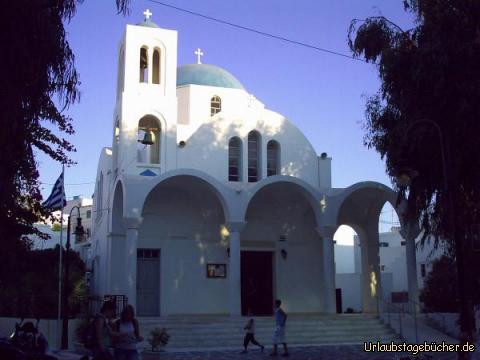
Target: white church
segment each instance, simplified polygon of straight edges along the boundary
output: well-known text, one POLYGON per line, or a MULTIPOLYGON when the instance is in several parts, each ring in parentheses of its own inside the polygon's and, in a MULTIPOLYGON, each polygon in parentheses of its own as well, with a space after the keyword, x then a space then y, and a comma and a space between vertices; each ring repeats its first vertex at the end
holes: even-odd
MULTIPOLYGON (((318 155, 308 140, 289 119, 269 109, 243 86, 235 76, 219 66, 201 63, 201 50, 195 51, 198 63, 177 67, 177 31, 160 28, 150 18, 151 14, 147 9, 143 23, 127 26, 119 45, 117 97, 112 126, 112 145, 103 149, 99 159, 93 207, 91 256, 93 276, 92 291, 99 295, 126 295, 139 316, 163 316, 180 314, 271 315, 274 299, 279 298, 288 313, 336 313, 336 292, 333 236, 340 225, 350 225, 360 237, 361 269, 360 286, 363 312, 373 312, 376 308, 376 297, 381 293, 378 222, 381 209, 387 201, 395 207, 396 193, 383 184, 367 181, 354 184, 347 188, 333 188, 331 182, 331 158, 325 153, 318 155)), ((409 298, 417 298, 414 231, 405 231, 407 265, 409 298)))

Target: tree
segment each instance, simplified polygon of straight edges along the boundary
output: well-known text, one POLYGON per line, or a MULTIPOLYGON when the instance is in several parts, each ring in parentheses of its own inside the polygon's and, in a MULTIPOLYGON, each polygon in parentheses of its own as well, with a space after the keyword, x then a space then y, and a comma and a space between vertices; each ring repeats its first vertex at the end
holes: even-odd
POLYGON ((407 218, 420 218, 425 239, 431 233, 438 239, 447 239, 449 254, 457 261, 459 297, 461 308, 460 321, 462 329, 470 337, 474 328, 472 299, 467 290, 479 285, 480 272, 475 264, 479 261, 479 253, 472 252, 471 233, 472 225, 480 222, 480 138, 478 134, 480 130, 480 40, 480 2, 476 0, 404 0, 404 8, 414 16, 415 27, 405 30, 382 16, 371 17, 364 20, 355 19, 351 23, 348 36, 350 48, 355 56, 362 56, 377 66, 381 84, 379 92, 368 98, 366 104, 365 136, 364 141, 366 146, 376 149, 386 161, 387 171, 393 177, 395 170, 407 165, 419 172, 407 189, 400 189, 407 198, 407 218), (445 150, 448 175, 448 192, 445 187, 441 153, 442 145, 445 150), (441 140, 434 126, 418 119, 427 119, 439 128, 443 136, 441 140))
MULTIPOLYGON (((0 313, 3 316, 35 316, 55 318, 57 316, 58 302, 58 278, 57 280, 59 260, 58 254, 59 250, 59 246, 53 249, 27 251, 16 264, 15 273, 15 286, 5 289, 0 292, 0 313)), ((77 253, 69 250, 68 255, 70 263, 70 268, 69 283, 73 285, 69 289, 69 297, 73 296, 75 291, 84 282, 85 272, 85 265, 77 253)), ((66 251, 63 256, 67 256, 66 251)))
POLYGON ((432 262, 432 269, 428 274, 426 280, 425 278, 424 287, 420 294, 420 299, 424 305, 427 312, 456 312, 458 308, 458 296, 456 282, 457 273, 455 264, 451 257, 445 255, 432 262))
MULTIPOLYGON (((74 65, 74 55, 67 41, 64 26, 65 21, 70 21, 75 14, 76 6, 83 0, 16 0, 2 2, 0 9, 0 42, 4 51, 0 57, 0 78, 2 82, 0 94, 0 220, 2 253, 9 255, 0 261, 0 289, 14 285, 16 278, 9 276, 9 272, 19 260, 19 256, 29 249, 28 235, 48 237, 32 225, 49 214, 41 205, 42 198, 39 188, 39 175, 35 158, 35 151, 42 151, 59 163, 72 164, 67 154, 76 149, 62 134, 71 136, 74 132, 72 120, 64 111, 79 99, 79 77, 74 65)), ((129 0, 116 0, 118 11, 125 13, 128 9, 129 0)))

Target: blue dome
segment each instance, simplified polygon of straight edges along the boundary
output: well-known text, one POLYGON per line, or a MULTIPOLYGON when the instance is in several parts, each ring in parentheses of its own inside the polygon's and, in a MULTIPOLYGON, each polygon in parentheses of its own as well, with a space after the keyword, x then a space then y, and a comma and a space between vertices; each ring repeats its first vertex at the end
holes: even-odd
POLYGON ((146 27, 159 28, 159 26, 155 23, 149 19, 145 19, 144 21, 137 24, 137 26, 142 26, 146 27))
POLYGON ((187 65, 177 68, 177 86, 190 85, 190 84, 238 89, 244 90, 243 85, 231 74, 227 71, 217 66, 205 64, 190 64, 192 65, 187 65))

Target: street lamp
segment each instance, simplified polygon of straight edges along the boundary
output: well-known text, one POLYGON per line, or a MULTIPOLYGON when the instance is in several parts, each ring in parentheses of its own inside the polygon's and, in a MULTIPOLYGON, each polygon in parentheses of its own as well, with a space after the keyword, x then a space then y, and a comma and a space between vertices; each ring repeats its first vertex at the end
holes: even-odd
MULTIPOLYGON (((443 133, 439 125, 430 119, 424 118, 415 121, 410 124, 406 130, 405 135, 407 139, 411 130, 416 126, 420 124, 425 124, 433 126, 437 133, 440 145, 443 175, 444 191, 447 197, 449 209, 448 214, 448 222, 450 223, 452 240, 455 244, 458 279, 458 292, 460 304, 460 324, 466 335, 467 341, 472 342, 473 338, 471 323, 469 316, 470 312, 467 291, 467 284, 465 280, 464 262, 465 260, 463 245, 462 241, 456 238, 456 227, 454 215, 454 203, 451 191, 449 185, 450 181, 446 153, 446 148, 443 133)), ((420 174, 417 171, 402 164, 399 168, 395 169, 394 174, 398 186, 403 189, 410 186, 412 180, 420 174)))
POLYGON ((77 220, 77 224, 74 233, 76 237, 76 242, 81 242, 81 241, 85 234, 85 232, 81 222, 80 209, 78 206, 73 206, 70 212, 68 219, 67 232, 66 253, 64 267, 64 278, 62 296, 63 315, 62 322, 62 328, 61 349, 68 349, 68 327, 69 311, 68 300, 69 278, 69 253, 71 245, 70 241, 71 229, 71 223, 72 213, 74 209, 77 209, 78 215, 77 220))

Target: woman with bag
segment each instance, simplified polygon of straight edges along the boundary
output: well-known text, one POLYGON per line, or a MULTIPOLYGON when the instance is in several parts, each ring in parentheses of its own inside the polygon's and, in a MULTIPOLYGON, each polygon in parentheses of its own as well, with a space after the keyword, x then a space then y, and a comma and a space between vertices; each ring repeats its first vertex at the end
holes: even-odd
POLYGON ((127 305, 123 310, 118 320, 114 324, 114 328, 120 335, 114 345, 114 356, 116 360, 139 360, 139 356, 137 348, 137 342, 143 341, 143 337, 139 333, 139 325, 134 313, 134 309, 132 305, 127 305))

